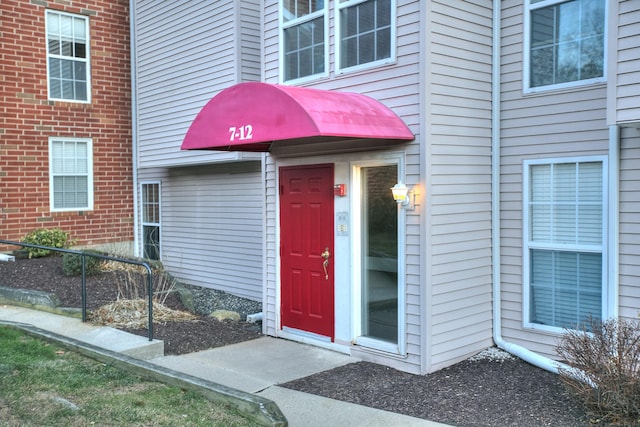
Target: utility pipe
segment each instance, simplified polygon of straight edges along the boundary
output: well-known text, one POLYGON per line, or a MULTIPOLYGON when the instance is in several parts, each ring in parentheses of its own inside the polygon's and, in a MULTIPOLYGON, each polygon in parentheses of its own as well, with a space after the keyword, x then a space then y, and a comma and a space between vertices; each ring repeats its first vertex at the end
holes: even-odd
POLYGON ((131 109, 132 139, 132 169, 133 191, 133 218, 134 256, 141 256, 139 245, 139 228, 138 191, 138 138, 137 93, 137 64, 136 41, 136 0, 130 0, 129 4, 130 10, 130 63, 131 85, 131 109))
POLYGON ((11 255, 5 254, 0 254, 0 261, 5 262, 15 262, 15 257, 11 255))
POLYGON ((520 358, 533 365, 557 374, 559 368, 573 370, 567 365, 536 353, 519 345, 505 341, 502 336, 501 329, 501 262, 500 229, 500 140, 501 128, 500 117, 501 107, 500 103, 501 85, 500 73, 501 58, 500 54, 501 46, 501 0, 493 0, 492 59, 492 201, 491 205, 492 217, 492 264, 493 322, 493 340, 497 347, 511 354, 520 358))

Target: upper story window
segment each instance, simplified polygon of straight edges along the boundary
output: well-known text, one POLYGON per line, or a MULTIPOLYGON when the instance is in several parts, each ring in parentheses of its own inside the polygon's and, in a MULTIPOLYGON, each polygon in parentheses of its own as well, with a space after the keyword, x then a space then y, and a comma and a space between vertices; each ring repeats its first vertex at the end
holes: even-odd
POLYGON ((606 0, 573 0, 569 1, 553 0, 531 0, 527 3, 525 47, 527 54, 525 60, 525 89, 574 86, 580 84, 602 81, 605 76, 605 47, 606 0))
POLYGON ((359 66, 365 64, 387 62, 394 57, 394 25, 395 6, 393 0, 342 0, 337 4, 338 10, 338 19, 339 43, 337 47, 339 51, 339 61, 338 68, 342 69, 359 66))
POLYGON ((50 207, 52 211, 64 211, 93 210, 93 178, 92 139, 66 138, 49 138, 50 207))
POLYGON ((328 58, 326 40, 327 25, 326 12, 327 7, 324 0, 282 0, 281 7, 281 16, 283 64, 282 69, 283 80, 288 81, 306 78, 312 76, 323 75, 326 71, 328 58))
POLYGON ((395 33, 396 0, 337 0, 330 2, 323 0, 280 0, 281 54, 281 79, 285 82, 289 82, 327 76, 329 69, 329 41, 335 42, 335 69, 339 71, 354 70, 391 62, 395 59, 395 33), (328 19, 329 4, 335 5, 335 30, 331 35, 328 19))
POLYGON ((89 65, 89 21, 87 17, 48 10, 46 14, 46 23, 49 99, 84 102, 90 102, 89 65))

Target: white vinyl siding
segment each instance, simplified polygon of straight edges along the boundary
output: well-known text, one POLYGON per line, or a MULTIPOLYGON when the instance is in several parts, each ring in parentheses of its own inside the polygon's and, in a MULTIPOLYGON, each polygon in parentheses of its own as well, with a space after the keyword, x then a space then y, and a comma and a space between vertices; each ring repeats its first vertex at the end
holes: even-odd
POLYGON ((70 14, 51 10, 46 10, 46 17, 48 91, 49 99, 80 102, 90 102, 91 91, 90 80, 90 60, 89 19, 84 16, 70 14))
POLYGON ((634 1, 610 1, 610 32, 611 36, 609 64, 608 100, 609 104, 608 121, 609 125, 640 123, 640 55, 637 50, 640 45, 640 2, 634 1))
POLYGON ((50 188, 50 207, 52 211, 84 211, 93 209, 93 156, 91 139, 65 138, 53 138, 49 139, 49 166, 50 188))
POLYGON ((606 29, 606 0, 551 0, 543 1, 527 0, 525 4, 525 71, 523 80, 525 91, 572 86, 600 81, 604 81, 606 59, 605 51, 606 29))
POLYGON ((180 147, 186 133, 197 114, 210 99, 225 88, 244 81, 259 81, 261 74, 261 47, 260 2, 256 0, 244 0, 240 2, 213 2, 206 0, 197 0, 160 5, 157 1, 136 0, 135 5, 135 15, 137 102, 137 127, 133 130, 137 133, 139 166, 143 168, 163 166, 167 167, 225 161, 260 159, 260 154, 210 151, 181 151, 180 147))
POLYGON ((539 325, 558 328, 575 328, 588 323, 590 318, 601 319, 606 255, 605 251, 606 209, 606 163, 604 159, 558 159, 551 161, 540 160, 525 162, 524 197, 524 230, 525 323, 529 326, 539 325))
POLYGON ((430 46, 429 61, 426 65, 430 72, 426 107, 424 144, 428 153, 424 167, 426 178, 424 215, 427 215, 426 266, 424 270, 427 292, 422 304, 428 301, 425 313, 431 326, 423 332, 430 357, 428 371, 439 369, 466 358, 492 345, 491 330, 491 49, 491 7, 485 2, 452 2, 444 1, 430 2, 430 21, 426 24, 430 46))
POLYGON ((619 237, 619 316, 630 319, 637 319, 640 311, 640 192, 640 128, 621 128, 620 148, 619 237))
POLYGON ((236 295, 258 301, 262 298, 263 201, 260 162, 243 162, 205 166, 195 166, 166 169, 150 169, 142 171, 140 179, 144 182, 162 180, 161 243, 162 262, 165 268, 182 283, 220 290, 236 295))

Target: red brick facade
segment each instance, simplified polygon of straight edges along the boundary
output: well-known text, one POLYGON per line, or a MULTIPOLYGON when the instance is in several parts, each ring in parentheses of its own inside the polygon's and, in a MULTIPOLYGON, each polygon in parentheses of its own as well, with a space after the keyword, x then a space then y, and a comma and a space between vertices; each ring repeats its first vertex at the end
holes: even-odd
POLYGON ((83 1, 61 0, 2 0, 0 6, 0 240, 20 240, 33 229, 59 227, 71 234, 78 244, 95 244, 133 240, 133 168, 132 163, 129 10, 128 0, 87 0, 83 1), (47 91, 47 61, 45 23, 45 12, 50 9, 89 17, 90 39, 91 103, 49 101, 47 91), (49 199, 49 137, 93 138, 93 184, 94 198, 93 211, 51 212, 49 199))

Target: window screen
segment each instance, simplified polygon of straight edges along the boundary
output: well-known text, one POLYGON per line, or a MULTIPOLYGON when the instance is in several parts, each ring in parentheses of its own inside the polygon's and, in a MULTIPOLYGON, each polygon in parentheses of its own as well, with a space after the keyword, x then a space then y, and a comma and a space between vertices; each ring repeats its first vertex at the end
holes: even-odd
POLYGON ((75 210, 89 210, 93 208, 92 177, 92 152, 90 140, 72 139, 59 139, 51 138, 50 143, 50 166, 51 208, 56 211, 75 210))
POLYGON ((558 327, 574 327, 585 322, 591 316, 597 319, 601 317, 603 280, 604 178, 602 162, 534 164, 529 166, 528 223, 529 288, 529 322, 558 327))

